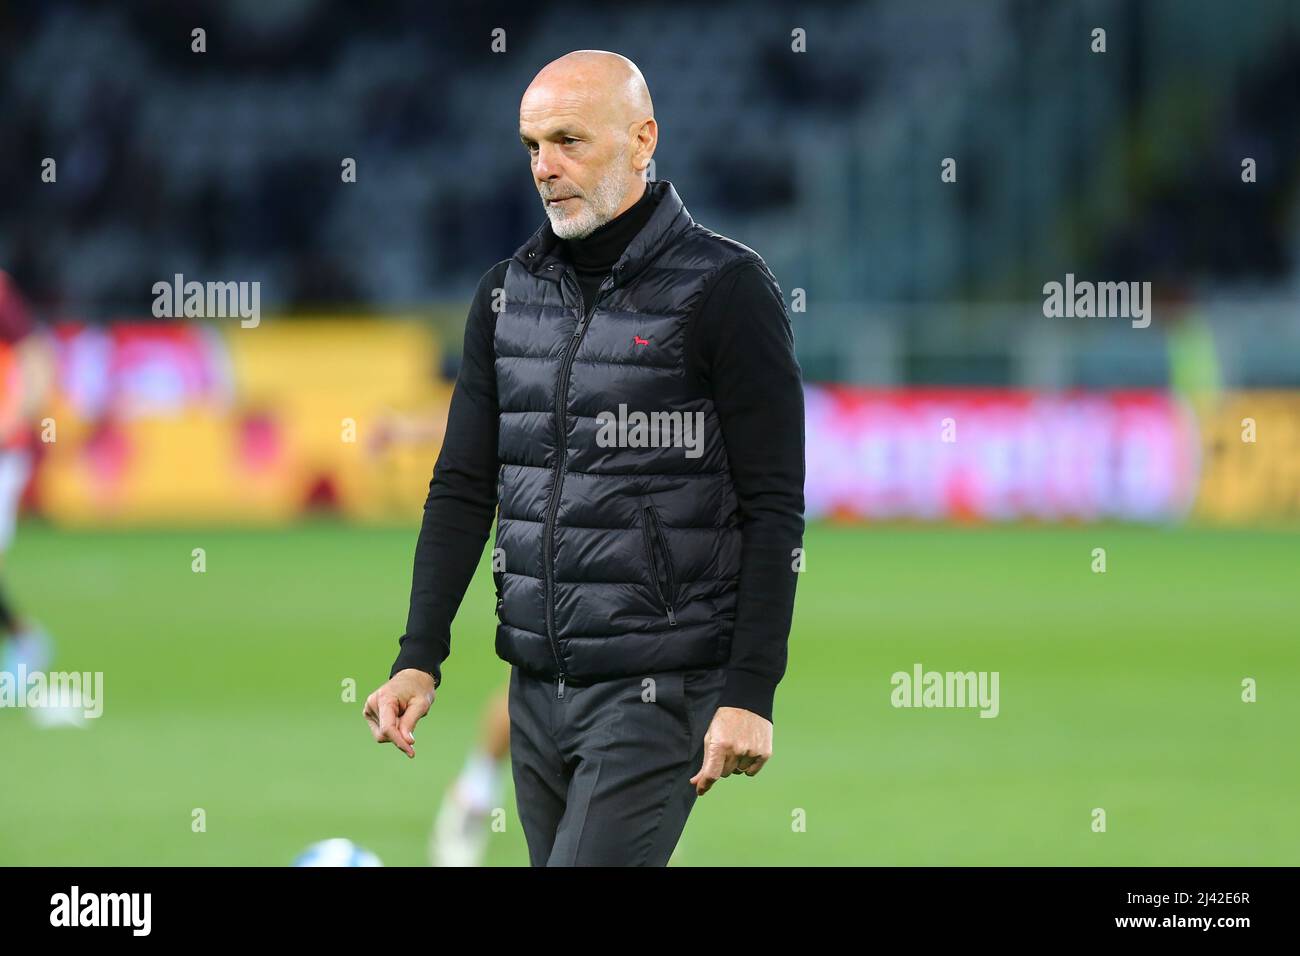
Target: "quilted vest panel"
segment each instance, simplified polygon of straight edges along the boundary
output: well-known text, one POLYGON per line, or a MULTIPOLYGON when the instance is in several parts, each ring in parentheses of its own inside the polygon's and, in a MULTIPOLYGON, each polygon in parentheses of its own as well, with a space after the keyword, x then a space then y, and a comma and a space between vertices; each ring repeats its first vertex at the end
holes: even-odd
POLYGON ((763 263, 753 250, 694 223, 669 182, 650 183, 662 193, 654 213, 603 283, 588 318, 581 290, 547 223, 517 251, 506 272, 504 300, 495 325, 495 357, 499 407, 497 547, 499 552, 496 650, 501 657, 529 672, 579 683, 664 671, 723 665, 729 656, 740 564, 740 516, 714 402, 691 392, 686 377, 687 326, 709 280, 726 264, 742 257, 763 263))

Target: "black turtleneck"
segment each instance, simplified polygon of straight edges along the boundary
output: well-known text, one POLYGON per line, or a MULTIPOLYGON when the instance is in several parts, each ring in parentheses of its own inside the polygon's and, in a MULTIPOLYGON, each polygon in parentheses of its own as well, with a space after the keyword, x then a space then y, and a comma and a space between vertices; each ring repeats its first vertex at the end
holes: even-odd
MULTIPOLYGON (((685 375, 698 394, 711 398, 720 421, 741 517, 741 572, 730 662, 719 706, 741 707, 771 720, 775 690, 785 671, 796 578, 790 571, 796 548, 802 548, 804 457, 802 381, 782 292, 754 262, 740 261, 722 268, 706 286, 688 330, 685 375)), ((435 466, 416 547, 407 627, 391 674, 408 667, 426 670, 441 682, 441 665, 450 653, 451 623, 481 559, 496 511, 498 413, 494 355, 495 291, 503 287, 510 260, 501 261, 482 277, 469 312, 460 372, 453 392, 443 444, 435 466)), ((583 239, 562 241, 563 251, 574 265, 589 316, 600 284, 652 213, 662 191, 652 184, 633 206, 583 239)))
POLYGON ((657 197, 652 189, 646 188, 639 199, 619 216, 604 224, 582 239, 564 240, 562 244, 565 256, 571 261, 583 295, 587 316, 591 314, 598 289, 630 242, 647 223, 657 204, 657 197))

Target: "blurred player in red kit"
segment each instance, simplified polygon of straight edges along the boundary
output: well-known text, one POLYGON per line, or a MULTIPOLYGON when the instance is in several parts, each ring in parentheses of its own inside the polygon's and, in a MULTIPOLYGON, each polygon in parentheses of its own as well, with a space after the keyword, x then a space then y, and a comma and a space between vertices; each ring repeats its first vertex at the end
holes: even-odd
POLYGON ((37 328, 27 303, 10 276, 0 270, 0 651, 0 670, 17 674, 21 666, 29 673, 46 669, 52 654, 51 642, 39 627, 17 613, 7 588, 4 560, 13 539, 20 502, 32 471, 35 421, 52 379, 52 349, 46 337, 37 328))

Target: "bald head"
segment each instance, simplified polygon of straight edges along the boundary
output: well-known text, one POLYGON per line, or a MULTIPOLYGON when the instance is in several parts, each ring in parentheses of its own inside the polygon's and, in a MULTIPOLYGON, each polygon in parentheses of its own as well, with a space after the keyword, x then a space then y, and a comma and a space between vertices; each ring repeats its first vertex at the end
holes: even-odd
POLYGON ((639 199, 645 188, 646 173, 658 139, 651 97, 641 71, 627 57, 604 51, 585 50, 572 52, 546 65, 532 80, 520 103, 520 136, 531 157, 534 180, 555 233, 562 238, 581 238, 623 212, 639 199))
POLYGON ((610 51, 582 50, 569 53, 549 63, 537 74, 524 94, 521 109, 536 108, 558 100, 567 100, 584 109, 593 121, 623 125, 653 117, 653 104, 642 72, 630 59, 610 51))

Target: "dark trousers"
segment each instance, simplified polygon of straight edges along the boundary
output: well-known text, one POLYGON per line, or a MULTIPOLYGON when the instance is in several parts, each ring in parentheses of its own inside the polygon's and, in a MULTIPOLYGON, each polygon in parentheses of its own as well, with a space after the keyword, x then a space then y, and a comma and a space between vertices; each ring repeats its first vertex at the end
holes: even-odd
POLYGON ((656 673, 580 686, 566 683, 562 698, 557 695, 557 680, 531 676, 512 665, 509 691, 510 747, 517 804, 533 866, 665 866, 683 830, 697 794, 689 779, 701 769, 705 733, 718 705, 725 678, 724 668, 656 673))

